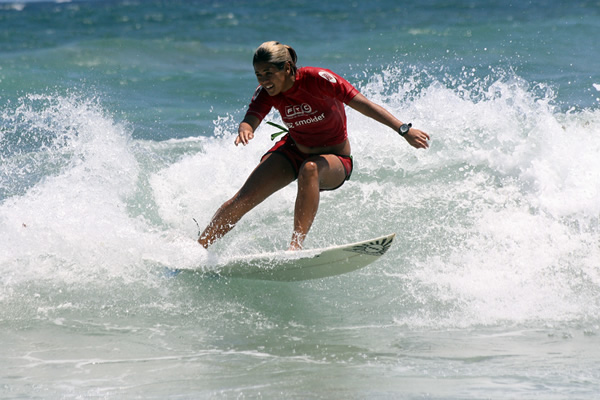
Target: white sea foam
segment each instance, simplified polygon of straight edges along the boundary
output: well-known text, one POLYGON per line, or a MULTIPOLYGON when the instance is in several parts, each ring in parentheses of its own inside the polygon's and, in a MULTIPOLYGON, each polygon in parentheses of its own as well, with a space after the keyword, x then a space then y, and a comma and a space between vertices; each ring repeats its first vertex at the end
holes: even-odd
POLYGON ((20 120, 20 129, 30 129, 24 132, 14 131, 23 135, 47 135, 50 145, 43 145, 32 151, 32 159, 42 152, 52 169, 36 169, 38 183, 21 195, 10 196, 0 204, 0 242, 3 248, 0 257, 3 283, 8 284, 31 280, 92 281, 99 278, 132 278, 144 273, 142 259, 162 260, 167 267, 185 263, 186 251, 195 263, 203 252, 193 240, 163 228, 159 229, 143 217, 139 209, 149 207, 136 201, 140 176, 140 165, 136 159, 127 127, 114 122, 97 103, 84 100, 78 97, 44 96, 27 96, 11 115, 11 121, 20 120))
MULTIPOLYGON (((394 232, 398 233, 397 243, 379 263, 364 272, 377 281, 398 279, 397 290, 387 294, 398 323, 467 325, 513 321, 586 319, 598 314, 596 295, 600 282, 598 230, 600 187, 600 113, 596 110, 563 113, 553 106, 553 92, 506 74, 467 84, 460 79, 434 80, 415 73, 409 80, 399 70, 389 70, 360 89, 369 97, 432 136, 430 150, 411 149, 396 133, 350 110, 347 118, 356 166, 351 180, 337 191, 323 193, 319 213, 306 244, 312 248, 394 232), (396 311, 393 306, 400 299, 410 307, 396 311)), ((44 280, 97 284, 99 279, 145 280, 155 285, 151 271, 163 267, 211 266, 214 262, 195 242, 197 230, 193 217, 203 229, 220 204, 236 192, 270 145, 268 125, 260 127, 254 140, 246 147, 232 145, 237 123, 230 117, 215 121, 215 137, 152 142, 131 140, 128 126, 115 122, 98 103, 75 96, 29 96, 3 115, 5 122, 18 121, 19 129, 5 131, 2 140, 9 144, 11 135, 48 135, 44 141, 30 139, 31 156, 38 165, 28 173, 24 164, 4 155, 15 171, 4 170, 4 182, 23 182, 20 189, 7 183, 3 188, 7 194, 0 206, 1 277, 6 291, 22 282, 44 280)), ((293 183, 254 209, 212 250, 223 258, 284 249, 291 234, 295 188, 293 183)))

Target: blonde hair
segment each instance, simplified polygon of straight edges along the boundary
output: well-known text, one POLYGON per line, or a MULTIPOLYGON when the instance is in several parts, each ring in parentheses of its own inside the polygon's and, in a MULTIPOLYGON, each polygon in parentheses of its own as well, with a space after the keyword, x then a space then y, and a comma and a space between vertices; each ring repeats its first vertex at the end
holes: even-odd
POLYGON ((292 74, 295 75, 297 70, 296 61, 297 63, 297 55, 294 49, 277 41, 268 41, 260 45, 255 51, 253 59, 253 65, 264 62, 272 64, 280 70, 284 68, 286 63, 290 63, 292 74))

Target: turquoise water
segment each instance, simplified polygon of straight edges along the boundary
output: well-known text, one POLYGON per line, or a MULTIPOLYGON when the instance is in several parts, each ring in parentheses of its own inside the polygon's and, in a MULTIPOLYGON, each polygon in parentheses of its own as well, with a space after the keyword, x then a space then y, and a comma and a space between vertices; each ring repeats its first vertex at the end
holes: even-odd
POLYGON ((0 387, 1 398, 271 398, 594 399, 600 391, 600 77, 597 39, 600 35, 600 5, 595 1, 491 2, 387 2, 172 1, 0 2, 0 387), (346 77, 365 95, 433 136, 428 151, 411 149, 397 134, 349 110, 348 123, 356 168, 350 181, 337 191, 325 193, 306 246, 321 247, 397 232, 397 242, 380 261, 356 273, 304 283, 278 283, 216 278, 203 273, 229 257, 285 249, 291 234, 295 184, 268 199, 207 253, 194 243, 197 229, 192 217, 205 226, 218 206, 238 189, 270 144, 271 127, 262 126, 250 146, 233 146, 236 129, 256 85, 250 57, 261 42, 276 39, 295 47, 301 65, 324 66, 346 77), (165 268, 199 266, 199 273, 166 277, 165 268))

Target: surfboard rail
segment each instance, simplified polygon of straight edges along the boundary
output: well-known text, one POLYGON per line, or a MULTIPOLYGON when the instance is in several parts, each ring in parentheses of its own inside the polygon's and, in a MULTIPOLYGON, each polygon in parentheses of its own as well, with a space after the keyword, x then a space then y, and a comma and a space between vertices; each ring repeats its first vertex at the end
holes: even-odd
POLYGON ((330 277, 354 271, 364 267, 372 263, 387 252, 391 246, 395 237, 395 233, 359 242, 318 249, 278 252, 263 254, 239 256, 228 260, 222 265, 218 265, 215 271, 218 275, 226 277, 278 281, 300 281, 330 277))

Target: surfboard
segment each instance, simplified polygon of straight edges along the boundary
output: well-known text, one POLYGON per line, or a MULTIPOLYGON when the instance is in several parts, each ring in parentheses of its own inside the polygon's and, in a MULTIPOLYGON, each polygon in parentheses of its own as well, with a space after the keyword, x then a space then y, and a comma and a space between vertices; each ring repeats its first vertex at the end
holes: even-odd
POLYGON ((359 242, 319 249, 277 252, 242 256, 231 258, 216 266, 214 272, 221 276, 236 278, 276 281, 300 281, 330 277, 354 271, 364 267, 377 260, 388 251, 395 237, 395 233, 359 242))

